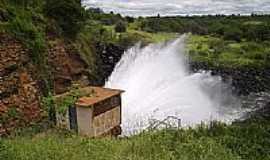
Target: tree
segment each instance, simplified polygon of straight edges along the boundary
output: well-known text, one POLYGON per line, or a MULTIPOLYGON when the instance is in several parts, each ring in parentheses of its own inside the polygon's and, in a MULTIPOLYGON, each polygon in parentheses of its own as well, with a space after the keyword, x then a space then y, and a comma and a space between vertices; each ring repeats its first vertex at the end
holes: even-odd
POLYGON ((120 21, 117 22, 115 27, 115 31, 120 33, 121 32, 126 32, 127 29, 126 24, 126 23, 120 20, 120 21))
POLYGON ((233 26, 230 26, 226 27, 226 28, 224 32, 224 39, 227 40, 233 40, 239 42, 241 41, 241 39, 243 32, 237 27, 233 26))
POLYGON ((45 14, 49 17, 55 20, 64 36, 72 38, 73 37, 75 37, 82 27, 82 25, 85 20, 85 11, 83 7, 81 5, 81 1, 75 0, 63 0, 59 1, 51 0, 46 0, 46 3, 44 9, 45 14))
POLYGON ((126 16, 125 18, 128 23, 132 23, 136 20, 135 19, 134 17, 126 16))

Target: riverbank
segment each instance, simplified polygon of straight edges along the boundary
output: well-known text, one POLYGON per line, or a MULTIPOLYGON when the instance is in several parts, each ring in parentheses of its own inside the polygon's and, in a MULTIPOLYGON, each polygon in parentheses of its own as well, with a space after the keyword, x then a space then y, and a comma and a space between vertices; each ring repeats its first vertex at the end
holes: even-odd
POLYGON ((187 53, 189 57, 190 61, 190 69, 194 72, 201 70, 211 71, 212 75, 217 75, 222 77, 226 82, 231 84, 234 88, 236 94, 243 95, 247 95, 253 92, 257 93, 260 92, 266 92, 270 91, 270 67, 268 62, 269 54, 269 48, 267 44, 268 42, 261 43, 253 42, 240 42, 224 40, 225 39, 212 36, 208 36, 190 35, 187 41, 187 53))

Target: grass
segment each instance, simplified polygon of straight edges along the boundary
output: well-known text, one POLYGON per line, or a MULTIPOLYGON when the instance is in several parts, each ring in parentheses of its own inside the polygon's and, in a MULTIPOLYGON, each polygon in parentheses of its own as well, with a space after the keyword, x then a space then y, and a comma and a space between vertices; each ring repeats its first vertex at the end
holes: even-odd
POLYGON ((118 44, 122 46, 129 46, 133 45, 138 42, 141 42, 145 45, 149 43, 159 43, 171 40, 178 37, 176 33, 166 33, 162 32, 154 33, 147 32, 134 29, 132 27, 128 27, 126 32, 120 33, 116 33, 114 30, 114 26, 103 26, 103 27, 111 36, 111 40, 108 40, 115 44, 118 44))
POLYGON ((192 60, 200 62, 205 62, 215 67, 220 66, 231 68, 242 68, 246 67, 255 68, 261 68, 270 67, 268 62, 270 57, 270 51, 269 42, 264 42, 260 43, 245 41, 240 42, 230 41, 222 40, 224 39, 211 36, 206 36, 190 35, 190 36, 187 42, 188 52, 192 60))
POLYGON ((177 38, 177 34, 175 33, 163 33, 165 32, 151 33, 142 31, 134 30, 129 29, 128 32, 128 34, 134 34, 141 35, 141 37, 145 37, 145 41, 147 41, 153 43, 158 43, 167 41, 172 39, 177 38))
POLYGON ((46 22, 39 5, 35 8, 29 7, 24 7, 12 2, 0 2, 0 7, 7 15, 7 21, 0 24, 0 33, 3 33, 11 35, 22 43, 28 51, 29 56, 33 65, 34 64, 39 69, 38 77, 44 81, 46 85, 46 90, 49 90, 49 85, 50 73, 47 60, 47 52, 45 34, 45 26, 46 22))
POLYGON ((127 138, 107 139, 93 139, 84 137, 80 137, 73 133, 61 130, 53 129, 49 129, 40 133, 29 136, 29 133, 22 134, 5 139, 0 139, 0 157, 6 160, 34 160, 38 157, 39 160, 90 160, 117 160, 121 159, 126 160, 210 160, 269 160, 270 156, 270 127, 269 123, 259 122, 250 122, 247 124, 236 124, 229 126, 215 122, 208 126, 202 124, 194 129, 166 130, 151 132, 145 132, 135 136, 127 138))

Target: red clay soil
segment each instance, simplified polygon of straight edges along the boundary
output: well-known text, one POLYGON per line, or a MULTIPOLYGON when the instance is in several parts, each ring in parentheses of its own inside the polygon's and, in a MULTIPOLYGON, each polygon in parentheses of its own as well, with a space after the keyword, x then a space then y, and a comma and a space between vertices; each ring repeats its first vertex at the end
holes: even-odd
POLYGON ((9 36, 4 34, 0 34, 0 118, 0 135, 11 131, 15 128, 21 125, 38 120, 41 112, 39 102, 39 92, 36 79, 35 81, 33 72, 35 72, 34 66, 29 63, 28 51, 23 46, 20 42, 9 36))

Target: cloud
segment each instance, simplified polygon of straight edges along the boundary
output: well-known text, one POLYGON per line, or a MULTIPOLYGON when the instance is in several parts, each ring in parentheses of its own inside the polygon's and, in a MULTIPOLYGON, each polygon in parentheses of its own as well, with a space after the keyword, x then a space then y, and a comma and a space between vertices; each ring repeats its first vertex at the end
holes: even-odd
POLYGON ((88 7, 97 7, 102 8, 106 12, 112 11, 116 13, 120 13, 124 15, 137 16, 150 16, 159 14, 162 15, 187 15, 218 14, 242 14, 259 13, 270 14, 270 0, 83 0, 83 4, 88 7))

